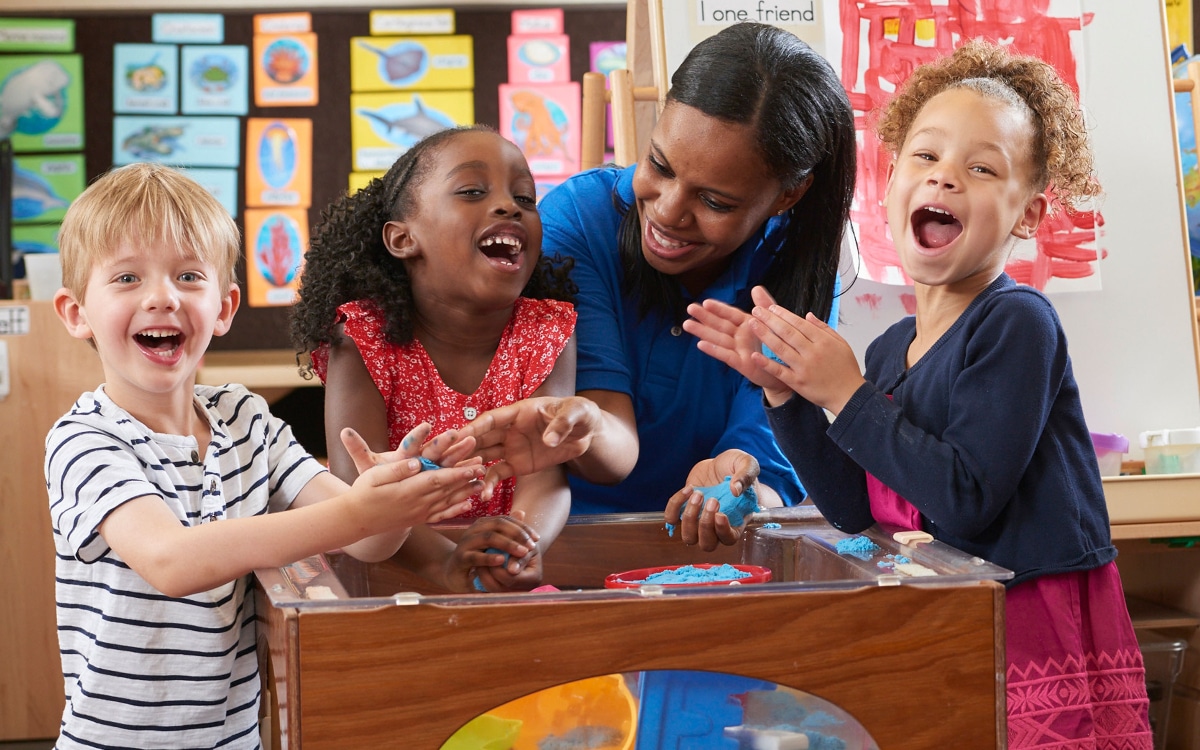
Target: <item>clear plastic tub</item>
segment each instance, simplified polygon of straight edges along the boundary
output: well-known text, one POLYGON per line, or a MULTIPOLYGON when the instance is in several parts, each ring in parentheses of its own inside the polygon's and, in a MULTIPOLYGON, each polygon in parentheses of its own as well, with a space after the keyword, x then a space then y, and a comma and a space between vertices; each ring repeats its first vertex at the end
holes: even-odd
POLYGON ((1139 442, 1144 451, 1146 474, 1163 474, 1200 473, 1200 428, 1149 431, 1140 433, 1139 442))
POLYGON ((1154 750, 1164 750, 1166 746, 1172 693, 1175 682, 1181 671, 1187 642, 1150 630, 1137 630, 1136 634, 1143 656, 1146 672, 1147 691, 1150 701, 1149 716, 1154 738, 1154 750))
POLYGON ((1098 461, 1101 476, 1119 476, 1121 472, 1121 465, 1129 447, 1129 440, 1124 436, 1119 434, 1091 432, 1091 437, 1098 461))

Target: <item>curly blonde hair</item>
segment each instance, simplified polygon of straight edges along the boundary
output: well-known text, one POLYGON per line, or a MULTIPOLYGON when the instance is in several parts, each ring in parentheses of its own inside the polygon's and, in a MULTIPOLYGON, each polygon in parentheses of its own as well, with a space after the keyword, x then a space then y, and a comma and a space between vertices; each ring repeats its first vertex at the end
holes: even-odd
POLYGON ((1074 94, 1051 65, 1036 57, 1014 54, 995 44, 980 40, 969 40, 951 55, 917 68, 885 107, 876 125, 877 136, 893 156, 898 154, 914 121, 925 104, 938 94, 954 88, 969 88, 983 95, 1009 103, 1028 112, 1035 129, 1034 147, 1030 161, 1033 168, 1034 188, 1040 190, 1052 185, 1056 200, 1069 210, 1075 210, 1082 200, 1100 196, 1101 188, 1094 171, 1094 159, 1082 112, 1074 94))

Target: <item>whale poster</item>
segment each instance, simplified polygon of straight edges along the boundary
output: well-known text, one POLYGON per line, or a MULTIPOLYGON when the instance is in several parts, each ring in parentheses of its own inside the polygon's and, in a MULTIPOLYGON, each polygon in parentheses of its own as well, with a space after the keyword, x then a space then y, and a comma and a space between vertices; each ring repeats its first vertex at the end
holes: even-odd
POLYGON ((14 152, 79 151, 84 147, 84 101, 82 83, 82 56, 77 54, 40 56, 28 55, 0 56, 0 139, 10 139, 14 152))

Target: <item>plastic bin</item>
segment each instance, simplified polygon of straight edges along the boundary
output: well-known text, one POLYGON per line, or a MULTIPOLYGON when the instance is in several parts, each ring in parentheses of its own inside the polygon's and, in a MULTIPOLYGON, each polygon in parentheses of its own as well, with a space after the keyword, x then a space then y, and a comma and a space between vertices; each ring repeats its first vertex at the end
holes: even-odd
POLYGON ((1164 750, 1166 746, 1171 699, 1175 682, 1181 671, 1187 644, 1184 640, 1170 637, 1152 630, 1137 630, 1136 634, 1143 656, 1146 672, 1147 691, 1150 700, 1149 717, 1154 739, 1154 750, 1164 750))
POLYGON ((1200 473, 1200 428, 1149 431, 1140 433, 1139 438, 1140 445, 1144 449, 1146 474, 1200 473))
POLYGON ((1091 437, 1098 461, 1101 476, 1118 476, 1121 472, 1121 465, 1129 447, 1129 440, 1124 435, 1109 433, 1098 433, 1092 432, 1091 437))

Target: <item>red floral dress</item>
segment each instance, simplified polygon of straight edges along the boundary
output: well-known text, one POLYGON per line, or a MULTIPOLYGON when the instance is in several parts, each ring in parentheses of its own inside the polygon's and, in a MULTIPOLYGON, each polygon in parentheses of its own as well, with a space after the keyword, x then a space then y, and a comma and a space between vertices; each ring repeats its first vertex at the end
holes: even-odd
MULTIPOLYGON (((355 342, 370 374, 386 403, 390 446, 394 451, 408 432, 423 421, 431 423, 434 435, 463 426, 477 415, 531 396, 545 381, 574 330, 577 316, 572 304, 560 301, 519 298, 491 363, 477 391, 464 395, 447 386, 423 346, 416 339, 399 347, 387 341, 383 333, 384 316, 371 302, 350 302, 338 307, 339 321, 344 322, 344 333, 355 342)), ((471 508, 460 518, 474 518, 506 514, 511 510, 515 479, 508 479, 499 485, 488 502, 473 496, 471 508)), ((313 366, 324 383, 329 352, 327 343, 313 352, 313 366)))

